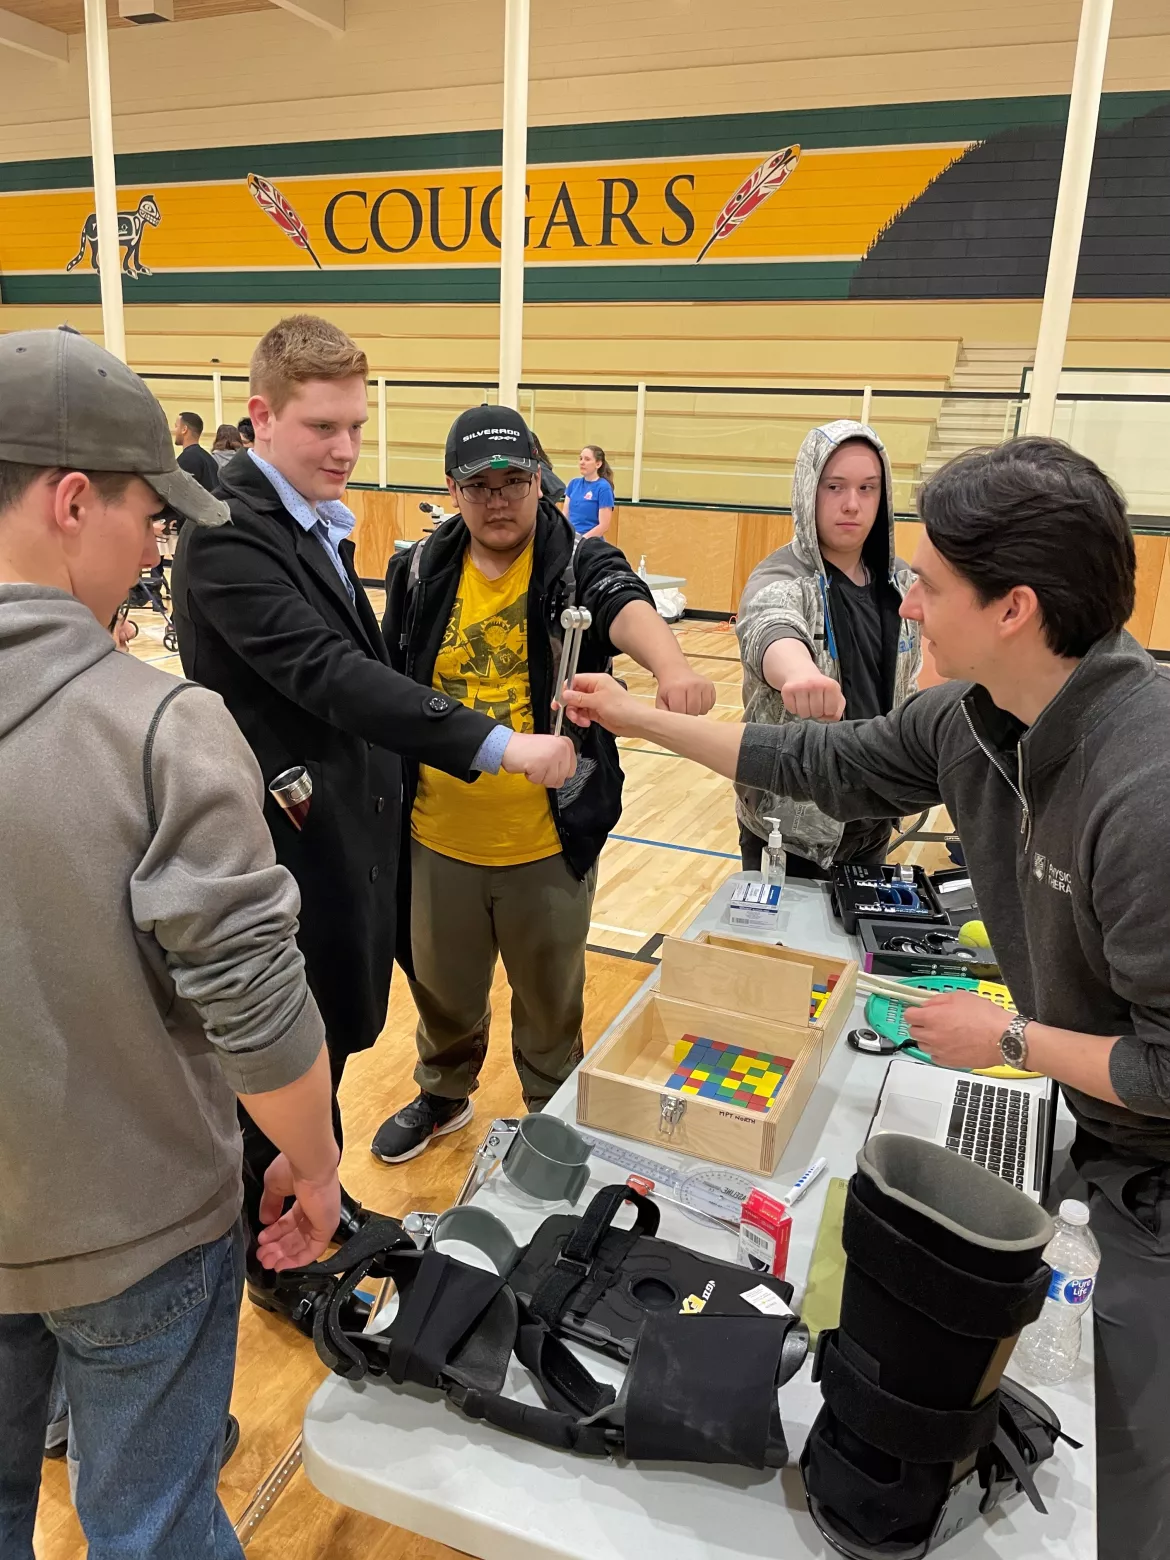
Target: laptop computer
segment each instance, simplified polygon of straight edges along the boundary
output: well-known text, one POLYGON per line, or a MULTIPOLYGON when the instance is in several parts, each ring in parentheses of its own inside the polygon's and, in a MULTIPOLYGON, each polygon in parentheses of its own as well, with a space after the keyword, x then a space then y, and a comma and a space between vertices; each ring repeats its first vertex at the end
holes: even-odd
POLYGON ((1048 1079, 1006 1080, 947 1070, 898 1055, 889 1063, 868 1135, 886 1130, 929 1139, 986 1166, 1037 1202, 1046 1197, 1051 1166, 1056 1086, 1048 1079))

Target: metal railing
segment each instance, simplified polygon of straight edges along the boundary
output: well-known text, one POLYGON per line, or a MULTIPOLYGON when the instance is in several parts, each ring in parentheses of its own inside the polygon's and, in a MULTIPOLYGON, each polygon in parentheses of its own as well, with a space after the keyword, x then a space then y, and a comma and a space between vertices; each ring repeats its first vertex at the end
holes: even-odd
MULTIPOLYGON (((614 470, 618 502, 780 513, 788 511, 793 460, 808 427, 843 416, 874 423, 888 449, 894 474, 895 511, 910 514, 924 470, 965 448, 1002 442, 1018 433, 1028 398, 1026 380, 1015 390, 970 390, 880 385, 709 385, 531 380, 520 384, 520 407, 562 474, 575 474, 578 452, 586 442, 603 446, 614 470)), ((402 378, 380 375, 368 380, 374 395, 374 440, 368 440, 354 475, 354 485, 422 492, 442 487, 442 452, 450 422, 466 406, 496 399, 492 380, 402 378)), ((1105 407, 1109 417, 1066 419, 1065 436, 1099 460, 1124 489, 1133 489, 1135 511, 1170 517, 1170 393, 1061 390, 1057 402, 1075 408, 1105 407), (1102 429, 1130 425, 1132 418, 1116 414, 1142 405, 1165 424, 1137 471, 1132 455, 1111 447, 1102 429)), ((208 410, 213 428, 245 413, 247 376, 216 371, 209 373, 146 373, 168 410, 208 410)))

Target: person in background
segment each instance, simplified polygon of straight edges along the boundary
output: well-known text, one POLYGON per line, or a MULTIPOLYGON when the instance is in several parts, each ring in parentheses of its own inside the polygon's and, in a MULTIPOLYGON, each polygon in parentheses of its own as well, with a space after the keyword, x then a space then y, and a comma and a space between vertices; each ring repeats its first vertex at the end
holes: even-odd
POLYGON ((248 449, 253 448, 255 441, 255 433, 252 417, 244 416, 238 422, 236 426, 241 438, 243 448, 248 449))
MULTIPOLYGON (((899 617, 901 603, 914 578, 909 568, 895 553, 891 473, 887 453, 875 431, 859 422, 841 420, 810 430, 797 454, 792 483, 793 541, 764 559, 751 573, 740 601, 736 625, 744 671, 744 723, 778 725, 804 720, 865 719, 889 713, 915 692, 921 664, 920 625, 899 617)), ((736 788, 743 870, 758 871, 771 817, 779 820, 791 876, 824 879, 837 862, 882 863, 895 820, 891 817, 840 822, 810 804, 741 785, 736 788)))
POLYGON ((203 419, 194 412, 181 412, 177 418, 173 430, 174 443, 180 450, 178 466, 210 492, 214 492, 219 482, 219 468, 209 452, 204 449, 200 442, 204 427, 203 419))
POLYGON ((0 336, 0 850, 5 891, 0 896, 0 1396, 0 1556, 30 1560, 50 1400, 63 1442, 67 1399, 77 1470, 75 1503, 90 1555, 243 1560, 216 1487, 229 1427, 243 1256, 238 1100, 280 1148, 265 1184, 259 1257, 266 1270, 292 1267, 321 1255, 337 1222, 340 1199, 323 1028, 294 939, 300 900, 292 876, 276 864, 261 809, 262 777, 220 698, 117 651, 108 626, 132 581, 158 558, 153 522, 167 504, 187 517, 189 532, 224 524, 227 509, 177 467, 164 411, 126 365, 77 334, 44 330, 0 336), (85 842, 80 852, 55 849, 63 839, 85 842))
POLYGON ((243 441, 237 426, 225 423, 218 427, 211 451, 211 455, 220 469, 225 466, 232 457, 234 453, 243 447, 243 441))
POLYGON ((530 434, 533 448, 540 463, 540 478, 541 496, 550 502, 563 513, 566 494, 566 485, 555 472, 551 461, 534 430, 530 434))
POLYGON ((1170 972, 1166 959, 1170 861, 1170 675, 1125 631, 1135 603, 1135 546, 1123 498, 1098 465, 1055 439, 1025 438, 956 458, 934 475, 917 496, 923 528, 902 613, 920 626, 944 681, 880 718, 856 722, 729 725, 688 719, 639 704, 607 677, 584 677, 568 707, 621 735, 642 738, 770 793, 812 801, 827 814, 845 819, 912 812, 944 801, 962 839, 973 888, 1018 1014, 1014 1020, 973 991, 942 993, 909 1013, 910 1038, 945 1068, 978 1070, 1007 1063, 1057 1080, 1077 1126, 1067 1165, 1054 1178, 1052 1201, 1071 1195, 1086 1201, 1102 1257, 1093 1298, 1097 1436, 1097 1552, 1102 1560, 1166 1560, 1170 1528, 1170 1352, 1165 1345, 1170 1296, 1170 972))
POLYGON ((594 444, 582 448, 579 459, 579 476, 571 479, 567 487, 567 516, 574 530, 582 536, 606 536, 611 524, 615 505, 612 470, 607 462, 604 450, 594 444))
MULTIPOLYGON (((264 809, 277 855, 302 890, 298 941, 326 1028, 337 1140, 342 1141, 336 1090, 348 1055, 373 1045, 384 1025, 395 951, 404 756, 467 782, 502 769, 540 787, 562 785, 576 765, 569 739, 514 731, 499 719, 425 687, 393 670, 380 628, 354 566, 353 515, 342 500, 359 455, 367 408, 367 359, 351 338, 323 319, 300 314, 280 321, 258 342, 249 367, 256 449, 238 452, 220 476, 232 523, 214 530, 183 528, 171 579, 179 649, 185 674, 220 694, 255 755, 266 784, 291 767, 306 766, 314 789, 301 830, 269 795, 264 809)), ((265 1171, 278 1149, 256 1124, 245 1121, 245 1210, 253 1231, 265 1171)), ((271 1279, 248 1253, 248 1293, 256 1305, 293 1318, 300 1295, 271 1279)), ((359 1204, 345 1195, 337 1238, 355 1234, 366 1218, 359 1204)))
MULTIPOLYGON (((541 1110, 581 1058, 586 946, 599 854, 620 816, 623 779, 615 742, 598 728, 582 744, 576 776, 564 786, 539 789, 509 775, 485 775, 471 788, 430 766, 407 765, 406 782, 411 824, 410 860, 412 991, 418 1010, 418 1097, 382 1123, 371 1151, 387 1164, 409 1160, 472 1119, 471 1096, 488 1049, 491 986, 498 956, 502 956, 512 990, 512 1052, 527 1110, 541 1110)), ((603 669, 620 650, 654 673, 661 707, 703 714, 715 704, 713 683, 692 669, 622 553, 598 537, 578 542, 565 519, 540 491, 538 446, 518 412, 486 405, 461 414, 449 432, 445 467, 451 500, 460 512, 408 553, 389 562, 384 635, 395 666, 424 685, 523 732, 550 732, 571 567, 575 602, 593 617, 582 643, 581 666, 603 669)))

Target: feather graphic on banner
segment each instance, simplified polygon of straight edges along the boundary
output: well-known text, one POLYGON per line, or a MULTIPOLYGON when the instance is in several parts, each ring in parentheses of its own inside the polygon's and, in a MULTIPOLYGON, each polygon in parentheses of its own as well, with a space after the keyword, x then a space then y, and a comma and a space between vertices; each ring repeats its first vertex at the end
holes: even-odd
POLYGON ((728 236, 766 200, 784 184, 797 165, 801 150, 800 145, 794 145, 777 152, 760 165, 734 193, 716 219, 711 235, 696 258, 696 263, 700 262, 714 243, 728 236))
POLYGON ((290 204, 271 182, 253 173, 249 173, 246 184, 260 208, 270 216, 294 244, 306 251, 319 270, 323 268, 312 248, 306 227, 290 204))

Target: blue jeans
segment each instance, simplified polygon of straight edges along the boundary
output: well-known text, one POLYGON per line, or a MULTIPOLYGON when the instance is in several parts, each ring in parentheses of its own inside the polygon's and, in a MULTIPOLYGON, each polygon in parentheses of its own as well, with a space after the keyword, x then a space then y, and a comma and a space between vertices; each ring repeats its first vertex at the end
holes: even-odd
POLYGON ((232 1385, 244 1262, 240 1223, 222 1238, 184 1253, 111 1300, 44 1314, 0 1315, 0 1555, 5 1560, 33 1560, 32 1542, 49 1396, 56 1366, 67 1396, 71 1418, 70 1452, 80 1460, 76 1501, 91 1560, 242 1560, 242 1551, 216 1492, 232 1385))

